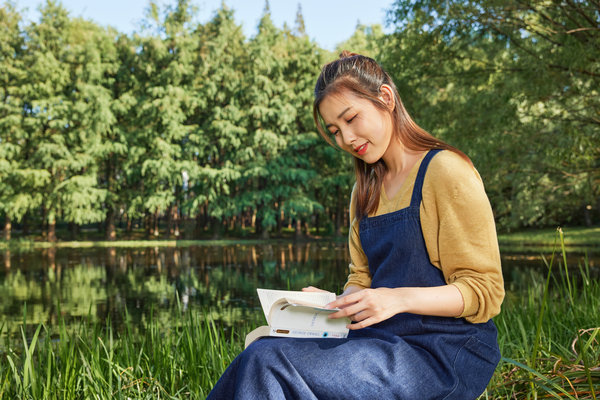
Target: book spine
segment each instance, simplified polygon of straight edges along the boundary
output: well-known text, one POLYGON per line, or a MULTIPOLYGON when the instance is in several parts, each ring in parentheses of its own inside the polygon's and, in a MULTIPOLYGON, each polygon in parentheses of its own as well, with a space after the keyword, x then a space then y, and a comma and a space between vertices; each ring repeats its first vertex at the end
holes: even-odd
POLYGON ((284 329, 272 327, 270 334, 271 336, 286 337, 311 338, 346 338, 348 333, 347 331, 343 332, 339 331, 310 330, 294 329, 284 329))

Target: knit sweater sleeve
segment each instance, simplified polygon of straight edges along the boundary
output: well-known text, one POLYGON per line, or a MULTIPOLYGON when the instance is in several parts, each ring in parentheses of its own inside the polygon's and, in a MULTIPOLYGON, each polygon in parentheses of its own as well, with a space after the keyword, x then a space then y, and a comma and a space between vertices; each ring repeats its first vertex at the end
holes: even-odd
POLYGON ((359 233, 359 224, 356 218, 355 208, 356 202, 355 194, 356 190, 356 184, 352 191, 349 211, 350 209, 349 216, 350 225, 349 232, 349 251, 350 255, 349 274, 344 289, 351 285, 367 288, 371 286, 371 277, 368 264, 368 260, 362 248, 359 233))
POLYGON ((461 316, 474 323, 485 322, 499 313, 504 296, 504 289, 500 258, 493 213, 481 179, 477 171, 457 154, 449 151, 444 151, 433 158, 427 172, 423 186, 423 198, 421 206, 421 224, 426 245, 431 262, 442 270, 446 282, 457 287, 464 298, 464 309, 461 316))

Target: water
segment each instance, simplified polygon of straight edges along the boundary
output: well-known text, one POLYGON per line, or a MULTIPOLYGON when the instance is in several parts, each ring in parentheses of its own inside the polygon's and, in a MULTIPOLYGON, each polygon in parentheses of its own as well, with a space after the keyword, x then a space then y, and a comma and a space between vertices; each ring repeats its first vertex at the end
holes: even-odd
MULTIPOLYGON (((62 317, 68 325, 75 325, 81 318, 103 323, 108 316, 117 330, 126 314, 137 324, 152 317, 168 323, 169 316, 177 309, 196 308, 208 312, 225 327, 259 319, 261 311, 255 291, 256 287, 297 290, 310 284, 332 291, 341 291, 347 275, 348 258, 346 244, 317 241, 299 243, 277 243, 252 245, 168 247, 121 248, 56 248, 18 252, 0 251, 0 325, 4 324, 2 336, 20 337, 20 330, 25 317, 28 325, 27 337, 40 322, 52 326, 62 317)), ((503 269, 507 290, 519 290, 529 281, 544 282, 546 269, 539 255, 513 254, 503 254, 503 269)), ((600 254, 592 254, 589 260, 590 267, 597 272, 600 262, 600 254)), ((575 268, 582 259, 583 255, 571 254, 567 265, 575 268)))

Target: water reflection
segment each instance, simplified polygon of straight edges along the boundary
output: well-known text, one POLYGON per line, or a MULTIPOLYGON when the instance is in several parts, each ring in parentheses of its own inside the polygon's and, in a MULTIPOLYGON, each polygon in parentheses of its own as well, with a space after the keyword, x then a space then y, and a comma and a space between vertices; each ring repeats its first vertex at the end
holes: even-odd
MULTIPOLYGON (((334 291, 340 291, 347 274, 348 259, 346 244, 323 242, 279 243, 255 245, 126 248, 53 248, 31 251, 4 251, 2 257, 4 268, 0 268, 0 314, 5 325, 2 335, 20 336, 20 328, 26 315, 29 336, 38 323, 56 324, 60 315, 68 325, 83 318, 101 322, 109 317, 117 330, 127 312, 133 323, 141 324, 151 316, 165 322, 178 304, 185 310, 195 307, 206 312, 225 326, 262 319, 255 289, 259 287, 297 290, 310 284, 334 291)), ((503 254, 503 266, 507 290, 521 290, 532 282, 544 283, 547 270, 539 256, 503 254)), ((588 264, 598 277, 598 256, 592 256, 588 264)), ((582 262, 582 255, 571 255, 568 264, 573 267, 582 262)))
POLYGON ((54 248, 24 252, 4 251, 4 269, 0 271, 0 314, 6 323, 3 334, 18 335, 25 311, 30 331, 39 323, 54 324, 60 314, 68 324, 84 317, 103 322, 109 316, 115 326, 119 326, 126 311, 133 321, 139 323, 151 315, 161 320, 175 309, 178 302, 183 310, 194 307, 210 311, 212 317, 228 325, 256 319, 256 313, 259 309, 255 287, 298 289, 311 283, 330 290, 338 290, 345 279, 348 264, 345 245, 339 244, 306 242, 297 244, 281 244, 155 248, 54 248))

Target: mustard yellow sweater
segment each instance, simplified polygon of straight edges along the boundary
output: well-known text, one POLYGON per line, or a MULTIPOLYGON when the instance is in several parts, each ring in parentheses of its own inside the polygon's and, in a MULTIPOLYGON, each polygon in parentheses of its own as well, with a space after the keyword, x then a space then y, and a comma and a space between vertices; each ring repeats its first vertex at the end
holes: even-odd
MULTIPOLYGON (((456 286, 461 293, 464 300, 464 310, 461 316, 474 323, 485 322, 499 313, 504 296, 504 289, 500 258, 493 214, 480 177, 477 171, 456 153, 449 151, 442 151, 435 156, 430 163, 423 183, 423 196, 420 208, 421 224, 425 242, 431 263, 442 271, 446 282, 456 286)), ((359 224, 355 216, 355 203, 353 190, 350 207, 350 217, 351 225, 349 233, 350 265, 350 272, 346 286, 354 285, 366 288, 370 287, 371 281, 367 258, 361 246, 359 224)), ((409 206, 413 189, 422 158, 413 168, 397 194, 391 199, 386 196, 384 188, 382 188, 379 206, 374 216, 392 212, 409 206)))

